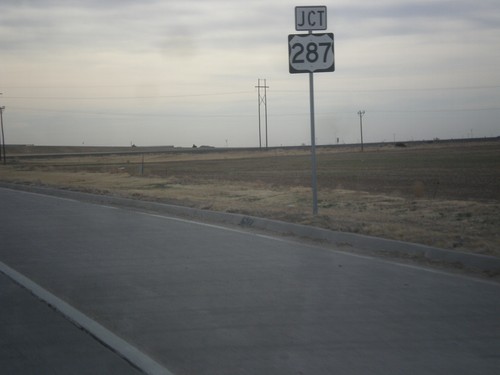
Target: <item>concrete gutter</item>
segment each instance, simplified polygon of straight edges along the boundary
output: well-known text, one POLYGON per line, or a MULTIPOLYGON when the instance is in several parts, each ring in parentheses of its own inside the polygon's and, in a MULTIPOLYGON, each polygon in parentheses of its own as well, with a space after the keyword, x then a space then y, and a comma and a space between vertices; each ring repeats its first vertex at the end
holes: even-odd
POLYGON ((485 273, 492 275, 500 275, 500 258, 489 256, 442 249, 423 245, 345 232, 338 232, 315 227, 262 218, 247 215, 206 210, 140 200, 104 195, 91 194, 68 190, 0 182, 0 187, 65 198, 97 204, 124 207, 193 219, 268 231, 274 233, 325 242, 343 249, 355 249, 371 254, 380 254, 398 257, 413 258, 452 265, 456 267, 485 273))

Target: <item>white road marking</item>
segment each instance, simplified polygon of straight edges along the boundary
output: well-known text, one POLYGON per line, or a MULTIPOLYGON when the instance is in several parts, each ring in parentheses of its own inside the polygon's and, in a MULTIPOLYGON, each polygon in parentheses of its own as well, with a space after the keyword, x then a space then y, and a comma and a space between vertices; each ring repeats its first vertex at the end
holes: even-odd
POLYGON ((43 301, 53 307, 65 316, 70 321, 87 332, 110 348, 119 355, 147 374, 154 375, 174 375, 157 362, 126 341, 116 335, 98 323, 64 301, 48 291, 25 276, 11 268, 2 262, 0 262, 0 271, 43 301))

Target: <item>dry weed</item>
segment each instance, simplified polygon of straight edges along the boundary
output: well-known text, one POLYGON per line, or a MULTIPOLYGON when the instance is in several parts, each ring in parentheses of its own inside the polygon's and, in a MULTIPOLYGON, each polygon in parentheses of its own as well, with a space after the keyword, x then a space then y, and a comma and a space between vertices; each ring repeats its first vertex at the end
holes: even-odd
MULTIPOLYGON (((345 152, 338 162, 324 149, 323 157, 330 155, 335 164, 337 174, 330 178, 331 170, 321 171, 323 179, 319 192, 319 216, 312 216, 311 191, 307 185, 308 175, 299 169, 308 164, 305 152, 301 153, 275 150, 271 155, 264 153, 182 154, 152 155, 146 156, 146 170, 152 172, 142 177, 138 172, 142 162, 142 155, 99 157, 76 157, 48 160, 37 160, 0 167, 0 180, 18 183, 43 185, 157 201, 219 211, 235 212, 317 226, 334 230, 351 232, 425 244, 439 247, 500 256, 500 200, 460 199, 443 194, 444 182, 437 186, 431 170, 427 179, 413 179, 414 170, 402 170, 400 175, 388 175, 386 170, 375 171, 366 169, 365 161, 345 152), (387 183, 391 178, 394 182, 403 177, 410 184, 406 195, 399 191, 401 185, 387 183), (289 173, 279 170, 285 165, 283 157, 290 159, 289 173), (363 191, 366 184, 360 182, 362 178, 372 183, 373 190, 363 191), (344 178, 342 173, 354 173, 354 178, 344 178), (258 159, 260 163, 257 174, 253 166, 258 159), (200 160, 210 164, 197 165, 200 160), (341 169, 347 162, 350 168, 341 169), (263 167, 272 164, 268 171, 263 167), (220 161, 224 167, 220 169, 220 161)), ((484 176, 496 176, 495 164, 491 166, 489 174, 484 176)), ((477 186, 471 186, 469 192, 485 185, 480 180, 477 186)))

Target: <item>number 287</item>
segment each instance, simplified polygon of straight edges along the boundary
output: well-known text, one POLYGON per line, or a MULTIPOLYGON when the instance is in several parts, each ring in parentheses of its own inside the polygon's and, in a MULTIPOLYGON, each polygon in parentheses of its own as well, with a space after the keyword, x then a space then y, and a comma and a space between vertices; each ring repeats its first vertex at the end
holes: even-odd
POLYGON ((327 63, 328 52, 332 45, 333 44, 325 42, 323 43, 318 43, 310 42, 304 46, 304 44, 298 43, 294 43, 291 47, 293 51, 297 50, 292 56, 292 63, 299 64, 307 62, 311 63, 315 63, 318 59, 322 58, 323 63, 327 63))

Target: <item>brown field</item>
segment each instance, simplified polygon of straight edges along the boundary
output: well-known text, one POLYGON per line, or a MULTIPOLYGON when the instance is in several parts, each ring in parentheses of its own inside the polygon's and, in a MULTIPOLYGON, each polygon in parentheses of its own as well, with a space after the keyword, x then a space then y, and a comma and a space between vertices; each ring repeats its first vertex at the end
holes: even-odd
MULTIPOLYGON (((363 153, 353 147, 318 147, 318 184, 319 216, 313 217, 310 175, 310 152, 306 149, 234 150, 174 150, 141 154, 138 148, 134 154, 54 156, 39 156, 35 158, 21 158, 20 154, 27 153, 26 148, 9 147, 8 165, 0 167, 0 181, 58 187, 102 194, 107 194, 228 212, 235 212, 351 232, 425 244, 443 248, 500 256, 500 140, 488 141, 408 144, 405 148, 391 145, 368 145, 363 153)), ((100 152, 104 149, 82 150, 65 148, 63 152, 100 152)), ((46 148, 45 153, 63 151, 46 148)), ((41 153, 34 146, 29 153, 41 153)))

